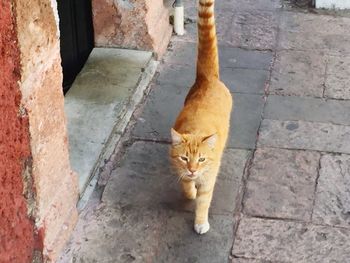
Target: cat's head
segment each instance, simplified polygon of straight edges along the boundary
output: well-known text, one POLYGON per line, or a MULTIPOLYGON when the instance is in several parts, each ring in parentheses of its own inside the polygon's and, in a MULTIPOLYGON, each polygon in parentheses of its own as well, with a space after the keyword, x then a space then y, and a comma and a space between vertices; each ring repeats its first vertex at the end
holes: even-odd
POLYGON ((217 135, 213 134, 208 136, 204 136, 191 134, 181 134, 171 128, 172 145, 170 153, 173 163, 176 168, 181 179, 193 180, 199 178, 204 173, 210 169, 211 165, 215 158, 215 151, 214 151, 217 140, 217 135))

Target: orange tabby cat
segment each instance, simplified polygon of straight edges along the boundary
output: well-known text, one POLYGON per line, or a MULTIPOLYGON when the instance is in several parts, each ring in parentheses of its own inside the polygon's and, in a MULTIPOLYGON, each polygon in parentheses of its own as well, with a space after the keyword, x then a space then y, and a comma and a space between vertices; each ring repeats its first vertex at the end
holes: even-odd
POLYGON ((214 15, 214 0, 199 0, 198 15, 198 51, 196 80, 189 93, 186 98, 184 107, 177 118, 174 126, 171 130, 172 142, 172 146, 170 152, 171 158, 180 178, 183 192, 188 199, 196 199, 196 206, 194 228, 198 234, 204 234, 209 230, 208 213, 216 180, 219 170, 221 159, 227 139, 229 131, 230 114, 232 107, 232 97, 229 90, 226 87, 219 79, 219 66, 217 42, 214 15))

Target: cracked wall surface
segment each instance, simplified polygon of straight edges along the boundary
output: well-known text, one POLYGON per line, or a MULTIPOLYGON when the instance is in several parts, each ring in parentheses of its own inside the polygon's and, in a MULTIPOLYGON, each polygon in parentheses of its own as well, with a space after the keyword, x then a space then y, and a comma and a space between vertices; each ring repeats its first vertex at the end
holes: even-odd
POLYGON ((0 180, 1 184, 0 191, 0 262, 32 262, 33 257, 36 263, 42 260, 49 262, 53 261, 68 238, 75 224, 77 216, 76 204, 78 196, 76 175, 72 171, 69 164, 68 147, 62 88, 62 74, 59 44, 59 34, 56 22, 57 13, 50 1, 29 1, 19 0, 15 1, 1 0, 0 5, 0 67, 1 71, 0 80, 1 84, 0 89, 0 180))
POLYGON ((24 191, 29 193, 33 191, 29 186, 26 190, 23 180, 29 179, 21 177, 25 174, 26 166, 26 160, 30 159, 29 134, 29 128, 28 117, 26 113, 21 111, 21 94, 19 88, 18 82, 20 78, 20 59, 18 49, 17 35, 13 10, 10 1, 0 0, 0 7, 0 87, 0 191, 0 262, 27 262, 31 261, 35 245, 34 222, 28 213, 26 195, 23 195, 24 191))
POLYGON ((53 261, 69 236, 75 224, 77 216, 76 205, 78 195, 76 175, 71 170, 69 160, 68 145, 64 107, 64 100, 62 88, 62 73, 59 44, 59 34, 56 22, 57 10, 54 10, 50 0, 40 1, 31 1, 17 0, 16 5, 16 16, 21 62, 21 70, 20 89, 22 93, 22 105, 28 113, 31 151, 32 157, 32 171, 33 185, 36 190, 35 223, 37 228, 43 239, 43 247, 42 251, 45 261, 53 261))

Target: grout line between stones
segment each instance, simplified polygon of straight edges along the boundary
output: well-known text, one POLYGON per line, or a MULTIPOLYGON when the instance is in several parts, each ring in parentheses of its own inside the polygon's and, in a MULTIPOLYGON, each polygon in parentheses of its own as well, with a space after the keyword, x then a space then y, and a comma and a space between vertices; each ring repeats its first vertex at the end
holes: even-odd
POLYGON ((265 118, 264 120, 278 121, 283 122, 297 122, 295 121, 301 122, 319 124, 330 124, 336 126, 341 126, 346 127, 350 126, 350 122, 345 124, 343 123, 335 123, 335 122, 331 120, 327 121, 313 121, 309 120, 295 119, 291 118, 287 119, 269 118, 265 118))
POLYGON ((258 148, 265 148, 278 149, 282 149, 294 151, 302 151, 317 152, 323 154, 343 155, 350 155, 350 153, 342 152, 334 152, 322 150, 310 149, 295 148, 285 147, 279 147, 267 145, 258 145, 257 149, 258 148))
POLYGON ((328 65, 328 61, 325 62, 325 67, 324 78, 322 86, 323 86, 322 94, 322 98, 327 98, 325 97, 326 87, 327 89, 326 84, 327 79, 328 65))
MULTIPOLYGON (((238 196, 236 200, 236 205, 234 213, 235 222, 234 226, 233 237, 233 241, 231 249, 231 257, 234 257, 233 253, 233 249, 238 229, 243 212, 244 208, 244 203, 248 179, 250 174, 250 169, 252 166, 257 147, 257 145, 259 134, 260 127, 263 119, 263 115, 267 100, 269 84, 271 79, 272 71, 276 55, 275 51, 272 60, 269 71, 269 75, 265 83, 264 94, 262 94, 264 97, 264 104, 261 112, 261 116, 259 124, 257 131, 257 135, 255 143, 255 147, 252 151, 251 155, 248 159, 244 168, 242 179, 242 184, 241 182, 240 188, 238 192, 238 196)), ((276 43, 278 38, 276 37, 276 43)))
POLYGON ((162 144, 170 145, 171 143, 171 141, 164 139, 157 139, 145 138, 135 137, 129 140, 133 142, 131 143, 140 142, 151 142, 155 143, 162 144))
POLYGON ((243 170, 243 173, 241 182, 236 199, 236 202, 234 214, 234 220, 235 220, 233 232, 233 242, 231 248, 231 256, 233 256, 232 252, 233 250, 234 245, 237 232, 240 222, 243 210, 244 204, 244 197, 245 197, 247 181, 249 177, 250 169, 252 165, 256 150, 254 149, 248 159, 243 170))
POLYGON ((350 52, 348 51, 342 51, 340 54, 340 51, 336 51, 329 49, 325 48, 313 49, 308 49, 292 48, 288 48, 278 47, 277 46, 276 51, 281 52, 291 52, 314 53, 327 52, 325 53, 334 52, 330 54, 327 55, 330 57, 346 57, 350 56, 350 52))
POLYGON ((324 123, 322 124, 326 123, 330 124, 334 126, 349 127, 350 127, 350 124, 343 124, 335 123, 331 121, 327 122, 318 121, 314 121, 300 120, 301 119, 296 120, 290 119, 282 120, 267 118, 263 120, 281 121, 282 122, 295 121, 311 123, 324 123))
MULTIPOLYGON (((259 258, 253 257, 237 256, 235 256, 235 255, 231 257, 234 259, 239 259, 250 260, 248 261, 252 260, 261 262, 258 260, 262 260, 259 258)), ((283 261, 264 261, 262 262, 275 263, 287 263, 289 262, 283 261)), ((234 260, 233 263, 235 263, 234 260)))
POLYGON ((257 215, 251 215, 245 214, 245 218, 252 219, 258 219, 274 221, 280 221, 284 222, 297 223, 306 225, 311 226, 317 226, 321 227, 334 228, 343 230, 350 231, 350 227, 347 227, 339 225, 319 224, 321 223, 308 222, 303 220, 290 218, 272 217, 257 215))
POLYGON ((323 155, 321 152, 319 159, 317 170, 317 175, 315 181, 314 191, 313 196, 313 201, 311 213, 310 218, 310 222, 314 221, 313 220, 313 216, 316 202, 317 194, 318 180, 319 182, 320 172, 322 167, 321 164, 321 160, 323 156, 323 155))
MULTIPOLYGON (((268 78, 265 82, 264 93, 264 104, 261 112, 261 116, 259 125, 257 130, 257 134, 255 144, 255 148, 252 153, 245 166, 242 178, 242 182, 240 186, 239 192, 236 203, 236 210, 234 214, 235 221, 233 235, 233 240, 231 248, 231 252, 230 256, 234 258, 233 250, 239 225, 241 220, 244 208, 244 202, 247 188, 247 184, 249 177, 250 173, 250 169, 252 166, 258 144, 259 133, 263 118, 265 109, 267 102, 267 98, 269 95, 269 86, 271 81, 272 73, 275 64, 277 52, 277 48, 279 39, 279 34, 280 28, 278 25, 277 28, 272 60, 270 65, 268 78)), ((280 24, 281 14, 280 9, 277 13, 277 24, 280 24)))
POLYGON ((283 97, 293 97, 303 99, 315 99, 324 101, 328 102, 329 101, 336 101, 334 102, 341 101, 350 102, 350 99, 344 98, 326 97, 325 98, 316 96, 304 95, 303 96, 294 94, 282 94, 277 92, 273 92, 273 93, 268 94, 272 96, 283 97))

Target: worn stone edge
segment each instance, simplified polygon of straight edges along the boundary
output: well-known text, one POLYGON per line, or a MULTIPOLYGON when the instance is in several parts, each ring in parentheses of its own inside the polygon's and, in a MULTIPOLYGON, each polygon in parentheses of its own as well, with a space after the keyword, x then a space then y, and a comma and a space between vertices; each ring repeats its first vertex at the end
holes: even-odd
POLYGON ((142 100, 145 94, 145 90, 146 90, 154 75, 159 64, 159 61, 157 61, 152 57, 146 66, 142 70, 142 72, 139 78, 138 83, 133 92, 122 112, 118 117, 111 133, 100 154, 98 159, 95 164, 93 168, 89 179, 87 185, 80 196, 77 206, 79 212, 84 209, 88 202, 96 186, 99 179, 100 170, 104 167, 105 163, 104 160, 108 160, 112 155, 115 149, 120 142, 123 134, 134 112, 139 104, 142 100))

